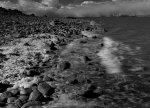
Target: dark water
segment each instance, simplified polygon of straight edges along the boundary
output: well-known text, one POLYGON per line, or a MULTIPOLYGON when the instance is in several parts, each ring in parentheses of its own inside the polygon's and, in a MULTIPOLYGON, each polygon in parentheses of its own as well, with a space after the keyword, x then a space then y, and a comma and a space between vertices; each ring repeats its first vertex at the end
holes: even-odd
POLYGON ((134 64, 133 59, 140 59, 142 62, 141 66, 142 65, 143 65, 147 68, 143 71, 135 72, 128 74, 130 80, 128 84, 122 83, 124 85, 128 85, 126 86, 130 89, 128 90, 127 89, 123 92, 127 95, 128 95, 130 90, 131 90, 134 95, 131 99, 134 104, 131 104, 130 107, 139 108, 150 108, 150 18, 148 17, 139 17, 141 18, 133 17, 110 17, 108 18, 105 17, 101 18, 90 18, 90 19, 102 24, 102 26, 108 31, 105 33, 103 33, 107 36, 117 41, 122 42, 127 45, 129 45, 130 48, 135 49, 140 47, 140 50, 136 54, 129 57, 130 56, 125 56, 127 60, 128 63, 131 63, 129 66, 132 66, 136 64, 136 61, 134 64), (132 91, 133 90, 138 93, 137 94, 132 91), (136 101, 139 99, 141 101, 136 101), (133 98, 134 96, 134 100, 133 98))
POLYGON ((103 27, 109 32, 107 32, 104 34, 114 39, 122 42, 130 46, 131 47, 141 47, 141 50, 142 54, 136 54, 144 60, 145 60, 145 65, 149 65, 147 66, 150 67, 150 18, 148 17, 107 17, 109 18, 103 17, 105 18, 95 18, 91 20, 96 20, 94 21, 102 23, 103 27))

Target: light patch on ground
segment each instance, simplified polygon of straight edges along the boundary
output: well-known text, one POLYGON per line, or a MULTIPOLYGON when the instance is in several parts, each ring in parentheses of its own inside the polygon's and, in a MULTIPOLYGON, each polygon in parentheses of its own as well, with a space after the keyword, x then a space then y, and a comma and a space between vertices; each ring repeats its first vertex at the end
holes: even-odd
POLYGON ((44 62, 49 59, 50 55, 49 56, 46 52, 50 50, 50 45, 53 40, 54 44, 57 40, 54 35, 46 34, 35 34, 37 35, 32 35, 28 37, 30 38, 22 38, 14 41, 9 44, 10 45, 5 46, 1 46, 0 49, 2 54, 6 55, 7 60, 3 61, 0 65, 4 66, 0 69, 0 79, 2 80, 6 80, 12 83, 16 81, 17 80, 22 79, 18 76, 21 74, 25 72, 26 72, 26 68, 35 67, 33 66, 40 65, 38 64, 44 62))

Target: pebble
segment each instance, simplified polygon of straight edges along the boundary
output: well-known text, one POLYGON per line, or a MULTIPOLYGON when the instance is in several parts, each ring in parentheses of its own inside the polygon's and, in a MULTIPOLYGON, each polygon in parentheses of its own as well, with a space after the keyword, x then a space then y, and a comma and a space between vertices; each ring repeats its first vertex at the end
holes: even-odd
POLYGON ((53 88, 48 84, 46 82, 42 82, 44 83, 40 83, 38 86, 38 90, 44 95, 42 96, 48 95, 52 95, 50 94, 54 93, 54 88, 53 88))
POLYGON ((17 98, 15 97, 10 97, 7 99, 7 103, 11 103, 16 101, 14 100, 17 100, 17 98))
POLYGON ((20 94, 23 95, 29 95, 32 91, 32 89, 30 88, 20 88, 20 94))
POLYGON ((30 95, 29 97, 29 101, 38 101, 42 99, 43 97, 43 96, 38 90, 34 90, 30 95))
POLYGON ((30 101, 28 102, 21 107, 22 108, 28 108, 32 106, 40 106, 41 104, 41 102, 37 101, 30 101))

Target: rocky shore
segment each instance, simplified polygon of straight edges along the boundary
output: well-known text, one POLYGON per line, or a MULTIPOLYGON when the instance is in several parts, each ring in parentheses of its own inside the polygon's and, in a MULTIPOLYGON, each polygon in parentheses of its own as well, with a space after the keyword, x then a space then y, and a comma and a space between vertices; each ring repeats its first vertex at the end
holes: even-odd
MULTIPOLYGON (((135 85, 139 82, 131 83, 132 77, 126 77, 129 73, 122 70, 124 58, 122 57, 123 53, 130 54, 132 49, 127 48, 127 46, 121 43, 110 40, 103 35, 104 31, 100 24, 96 24, 94 21, 82 20, 81 19, 59 18, 52 19, 45 17, 40 17, 26 16, 17 18, 13 17, 9 18, 5 16, 8 20, 5 20, 1 26, 1 34, 3 38, 1 39, 0 54, 1 56, 0 61, 0 108, 126 108, 130 106, 139 105, 138 103, 142 102, 140 98, 145 95, 133 90, 139 86, 135 85)), ((135 71, 143 71, 144 67, 140 67, 136 70, 131 67, 130 70, 135 71)), ((140 76, 136 76, 137 80, 140 76)))

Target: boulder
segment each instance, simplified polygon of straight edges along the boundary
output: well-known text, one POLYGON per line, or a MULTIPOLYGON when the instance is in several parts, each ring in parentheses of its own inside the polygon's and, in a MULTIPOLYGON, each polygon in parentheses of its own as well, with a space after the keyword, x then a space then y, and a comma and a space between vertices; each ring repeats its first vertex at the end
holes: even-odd
POLYGON ((2 93, 0 96, 0 102, 5 102, 7 99, 8 98, 12 96, 11 92, 7 92, 9 91, 2 93))
POLYGON ((53 88, 48 84, 46 82, 42 82, 44 83, 40 83, 38 86, 38 90, 44 95, 42 96, 49 96, 54 93, 54 88, 53 88))
POLYGON ((42 92, 41 94, 38 90, 34 90, 30 95, 29 97, 29 101, 38 101, 42 99, 43 97, 42 92))

